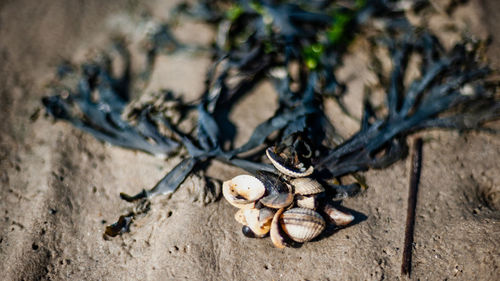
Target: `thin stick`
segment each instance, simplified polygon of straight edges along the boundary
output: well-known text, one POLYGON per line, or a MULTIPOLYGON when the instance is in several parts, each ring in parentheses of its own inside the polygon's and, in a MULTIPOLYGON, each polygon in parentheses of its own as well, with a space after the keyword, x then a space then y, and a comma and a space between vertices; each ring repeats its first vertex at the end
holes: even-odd
POLYGON ((411 272, 411 263, 413 240, 415 221, 415 214, 417 199, 417 194, 421 171, 422 153, 422 139, 418 138, 414 142, 411 167, 411 172, 409 186, 409 191, 405 235, 403 254, 402 261, 401 274, 409 277, 411 272))

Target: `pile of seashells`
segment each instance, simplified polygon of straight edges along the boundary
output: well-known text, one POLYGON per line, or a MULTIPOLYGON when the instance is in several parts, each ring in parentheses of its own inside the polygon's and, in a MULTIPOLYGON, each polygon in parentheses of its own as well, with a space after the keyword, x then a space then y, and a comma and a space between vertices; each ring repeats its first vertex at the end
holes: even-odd
POLYGON ((223 196, 231 204, 239 209, 235 215, 235 219, 243 225, 242 231, 245 236, 262 238, 269 234, 274 245, 279 248, 290 246, 296 242, 303 243, 313 239, 322 233, 326 226, 326 220, 338 226, 346 226, 354 220, 354 216, 337 209, 326 200, 324 187, 317 181, 310 177, 314 171, 313 165, 306 167, 300 160, 290 164, 286 157, 277 153, 275 147, 271 147, 266 150, 266 155, 274 166, 279 172, 278 174, 264 171, 258 171, 255 176, 247 175, 239 175, 223 183, 223 196))

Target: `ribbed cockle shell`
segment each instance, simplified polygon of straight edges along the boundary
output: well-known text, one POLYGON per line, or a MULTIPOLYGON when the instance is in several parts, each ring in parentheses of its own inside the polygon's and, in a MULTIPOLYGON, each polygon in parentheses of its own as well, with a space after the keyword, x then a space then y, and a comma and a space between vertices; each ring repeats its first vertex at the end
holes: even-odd
POLYGON ((309 241, 316 237, 324 230, 325 226, 325 222, 322 216, 318 213, 313 210, 305 208, 293 208, 284 212, 281 216, 280 220, 283 231, 293 240, 301 243, 309 241))
POLYGON ((321 184, 317 181, 311 178, 296 178, 289 181, 290 183, 294 188, 295 195, 296 194, 307 195, 316 194, 320 193, 325 191, 325 190, 321 184))

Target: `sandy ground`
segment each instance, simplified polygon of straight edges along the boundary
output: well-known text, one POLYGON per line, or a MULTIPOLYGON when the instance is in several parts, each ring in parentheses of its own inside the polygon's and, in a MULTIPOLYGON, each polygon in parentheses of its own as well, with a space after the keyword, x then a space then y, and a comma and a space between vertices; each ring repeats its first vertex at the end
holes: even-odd
MULTIPOLYGON (((134 1, 1 1, 0 3, 0 212, 0 279, 7 280, 355 280, 407 280, 400 275, 406 208, 409 161, 402 161, 385 170, 366 172, 369 190, 356 197, 344 201, 344 205, 365 215, 366 220, 297 249, 278 250, 268 240, 245 239, 233 217, 235 209, 223 200, 204 206, 200 202, 197 180, 189 179, 172 198, 155 198, 150 213, 135 224, 130 233, 110 241, 102 239, 103 228, 130 206, 118 198, 119 192, 133 193, 153 185, 180 159, 160 160, 145 154, 108 146, 62 122, 55 123, 43 116, 33 121, 29 117, 41 106, 40 99, 46 94, 45 85, 62 58, 74 59, 88 50, 105 44, 111 22, 122 14, 135 14, 144 7, 134 1)), ((434 132, 420 134, 425 138, 423 168, 417 210, 412 280, 498 280, 500 273, 500 138, 477 132, 463 135, 454 132, 434 132)), ((203 75, 209 63, 207 57, 180 55, 160 58, 149 90, 166 87, 185 93, 187 97, 196 97, 202 89, 203 75)), ((251 133, 250 129, 271 114, 274 105, 265 99, 271 88, 264 83, 259 89, 259 98, 245 98, 231 117, 238 125, 238 142, 244 141, 251 133), (261 108, 262 114, 253 114, 255 108, 261 108)), ((462 14, 469 18, 471 31, 483 36, 489 32, 498 37, 500 4, 493 0, 472 3, 462 14)), ((197 24, 190 24, 182 33, 183 39, 201 42, 210 40, 211 31, 197 24)), ((220 164, 213 164, 208 173, 226 180, 242 171, 220 164)), ((156 17, 163 17, 172 3, 168 1, 149 1, 156 17)), ((496 36, 488 54, 495 66, 500 66, 500 44, 496 36)), ((347 121, 341 129, 347 134, 357 128, 347 121)))

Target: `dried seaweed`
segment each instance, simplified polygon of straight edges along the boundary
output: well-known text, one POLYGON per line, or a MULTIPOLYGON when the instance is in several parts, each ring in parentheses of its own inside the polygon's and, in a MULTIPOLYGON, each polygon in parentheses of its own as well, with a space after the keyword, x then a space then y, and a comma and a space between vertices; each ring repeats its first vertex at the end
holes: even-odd
MULTIPOLYGON (((406 138, 410 133, 429 128, 446 128, 462 130, 478 129, 486 121, 497 119, 500 115, 500 102, 483 78, 489 74, 489 69, 478 62, 477 51, 470 42, 458 45, 452 51, 445 51, 434 36, 425 31, 416 31, 404 17, 404 12, 397 4, 390 1, 357 1, 349 6, 340 6, 330 1, 297 1, 290 3, 275 1, 239 1, 235 3, 205 0, 194 4, 182 4, 175 9, 177 21, 180 13, 217 26, 217 36, 211 52, 214 57, 214 63, 207 73, 205 90, 197 104, 187 104, 173 94, 165 95, 163 99, 175 102, 182 116, 193 110, 197 111, 198 122, 192 133, 185 133, 169 118, 167 112, 151 103, 137 107, 127 118, 122 118, 129 99, 131 86, 130 59, 122 43, 115 46, 125 61, 125 69, 120 77, 113 77, 109 59, 105 56, 99 60, 83 64, 79 72, 67 66, 60 68, 61 81, 68 77, 77 77, 77 83, 69 86, 60 83, 52 88, 55 94, 43 99, 47 112, 57 119, 64 120, 108 143, 157 155, 166 155, 187 151, 182 160, 150 190, 145 189, 135 195, 120 194, 122 199, 140 204, 157 195, 173 193, 192 172, 205 167, 207 162, 213 159, 242 168, 255 175, 259 171, 276 172, 273 166, 263 163, 262 146, 269 145, 286 146, 300 139, 309 143, 318 178, 329 179, 373 168, 383 168, 406 156, 407 149, 406 138), (341 65, 346 48, 361 26, 370 18, 379 18, 385 22, 387 30, 377 42, 388 45, 392 52, 393 66, 387 89, 387 113, 384 117, 366 99, 360 131, 345 142, 339 137, 323 110, 324 99, 334 98, 346 115, 350 115, 341 101, 346 87, 335 78, 334 70, 341 65), (235 148, 229 113, 235 103, 243 96, 251 93, 254 86, 266 79, 274 84, 279 105, 272 117, 257 126, 247 142, 235 148), (406 87, 402 83, 408 58, 413 52, 423 56, 422 76, 406 87)), ((173 37, 166 22, 151 39, 151 45, 146 53, 147 63, 145 74, 150 73, 155 58, 164 47, 182 50, 190 49, 173 37)), ((341 200, 360 191, 359 184, 337 185, 329 184, 333 199, 341 200)), ((112 236, 126 232, 137 213, 131 212, 105 231, 112 236)))
POLYGON ((370 104, 366 104, 360 131, 352 137, 323 157, 319 158, 316 165, 328 172, 330 177, 335 177, 354 172, 366 170, 370 168, 384 168, 405 156, 407 152, 406 135, 420 130, 432 128, 447 128, 461 130, 479 129, 485 121, 498 119, 500 115, 500 102, 493 91, 488 90, 483 78, 490 74, 490 69, 477 61, 475 49, 471 42, 457 45, 449 52, 445 52, 435 37, 425 32, 421 35, 405 33, 405 39, 393 42, 392 50, 393 56, 393 67, 387 92, 387 106, 388 112, 386 116, 378 118, 374 115, 370 104), (406 60, 412 52, 421 54, 424 58, 421 68, 423 74, 421 78, 414 81, 405 89, 401 83, 405 73, 406 60))
MULTIPOLYGON (((71 123, 77 128, 94 135, 98 139, 119 146, 131 149, 140 150, 155 155, 169 155, 178 148, 179 144, 175 141, 161 134, 156 125, 152 120, 147 108, 140 112, 137 124, 133 125, 125 120, 121 116, 125 107, 129 101, 130 73, 130 60, 128 52, 118 43, 116 46, 125 62, 125 67, 121 77, 113 77, 108 58, 103 58, 99 61, 83 64, 74 88, 66 87, 62 84, 52 89, 59 94, 43 98, 42 101, 48 113, 57 118, 71 123), (97 91, 98 97, 93 96, 97 91)), ((73 69, 67 69, 61 73, 63 78, 75 73, 73 69)))

